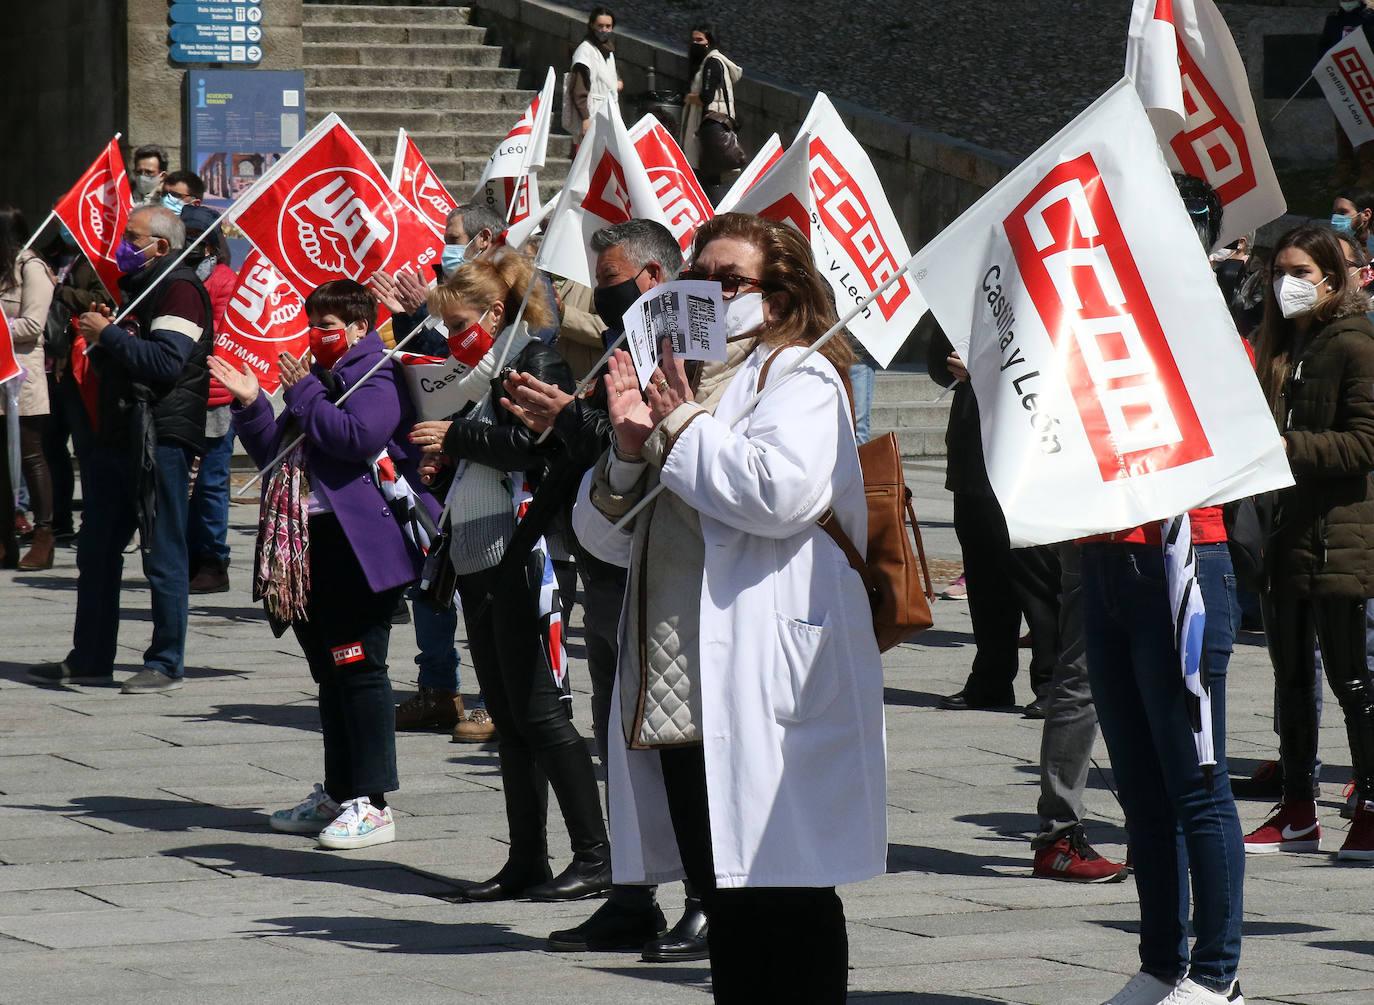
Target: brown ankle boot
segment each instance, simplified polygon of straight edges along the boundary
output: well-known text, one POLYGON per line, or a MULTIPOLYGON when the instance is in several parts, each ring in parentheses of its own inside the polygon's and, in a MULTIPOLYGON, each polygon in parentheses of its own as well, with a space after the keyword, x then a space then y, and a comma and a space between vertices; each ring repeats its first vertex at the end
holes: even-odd
POLYGON ((31 546, 28 551, 20 560, 17 568, 22 571, 34 571, 50 569, 53 565, 54 549, 54 536, 51 528, 40 528, 35 530, 31 546))

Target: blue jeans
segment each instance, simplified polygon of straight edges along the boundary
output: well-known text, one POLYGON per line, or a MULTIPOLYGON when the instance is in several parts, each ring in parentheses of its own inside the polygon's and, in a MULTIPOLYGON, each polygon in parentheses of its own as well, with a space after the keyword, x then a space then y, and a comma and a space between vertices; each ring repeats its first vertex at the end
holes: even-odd
MULTIPOLYGON (((87 674, 112 673, 119 626, 119 605, 124 550, 135 535, 138 521, 133 488, 133 460, 120 453, 99 446, 87 452, 83 483, 89 492, 77 543, 77 609, 69 664, 87 674)), ((192 450, 183 446, 158 444, 156 448, 156 514, 151 541, 143 542, 142 567, 150 588, 153 629, 151 642, 144 654, 144 665, 176 680, 183 677, 188 615, 187 513, 192 450)))
POLYGON ((875 386, 875 368, 872 362, 865 360, 854 364, 849 369, 849 377, 852 389, 855 420, 856 441, 860 444, 867 442, 870 437, 870 419, 875 386))
POLYGON ((226 564, 231 556, 227 540, 230 478, 230 466, 234 442, 233 430, 223 436, 207 438, 207 449, 201 459, 190 501, 188 524, 188 552, 192 559, 197 561, 212 558, 226 564))
POLYGON ((1231 792, 1225 754, 1225 676, 1239 615, 1233 572, 1226 544, 1196 545, 1198 577, 1206 610, 1203 657, 1210 684, 1216 764, 1210 786, 1197 761, 1175 642, 1160 545, 1088 544, 1082 550, 1082 598, 1088 667, 1101 730, 1109 751, 1129 833, 1140 907, 1142 970, 1167 982, 1177 981, 1188 967, 1194 982, 1223 993, 1235 978, 1241 946, 1244 857, 1243 837, 1231 792), (1187 943, 1190 877, 1195 898, 1193 921, 1196 940, 1190 957, 1187 943))
POLYGON ((456 604, 446 611, 437 613, 426 601, 417 599, 418 585, 407 589, 407 596, 415 602, 411 604, 413 625, 418 652, 414 660, 419 667, 418 684, 425 688, 453 691, 460 690, 459 672, 460 656, 454 644, 458 618, 458 609, 456 604))

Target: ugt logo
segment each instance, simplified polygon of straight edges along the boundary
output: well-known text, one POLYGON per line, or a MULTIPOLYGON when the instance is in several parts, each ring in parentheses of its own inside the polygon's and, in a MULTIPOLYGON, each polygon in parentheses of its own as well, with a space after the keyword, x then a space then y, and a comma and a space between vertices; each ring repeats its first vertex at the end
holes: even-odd
POLYGON ((227 325, 239 335, 266 342, 283 342, 295 339, 307 331, 301 298, 272 265, 260 257, 248 266, 231 300, 225 319, 227 325))
POLYGON ((386 196, 366 174, 353 168, 333 168, 310 175, 292 190, 285 201, 286 211, 281 218, 279 230, 283 252, 296 273, 307 279, 330 273, 360 281, 388 261, 395 243, 396 220, 386 196), (285 228, 287 215, 295 222, 295 235, 280 233, 285 228))
POLYGON ((1005 219, 1004 225, 1017 265, 1043 324, 1058 349, 1068 339, 1065 368, 1070 389, 1104 482, 1183 465, 1213 455, 1093 158, 1089 152, 1052 169, 1005 219))

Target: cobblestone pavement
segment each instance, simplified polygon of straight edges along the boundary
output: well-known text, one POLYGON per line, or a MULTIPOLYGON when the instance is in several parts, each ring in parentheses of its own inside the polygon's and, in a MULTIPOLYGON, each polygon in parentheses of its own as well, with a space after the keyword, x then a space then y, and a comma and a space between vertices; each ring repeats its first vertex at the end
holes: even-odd
MULTIPOLYGON (((458 879, 486 878, 505 858, 503 810, 494 748, 450 745, 442 734, 401 735, 397 843, 351 852, 321 852, 308 839, 270 832, 264 812, 297 801, 318 778, 320 750, 308 676, 295 642, 274 640, 248 595, 246 570, 256 509, 234 506, 232 592, 193 599, 188 686, 169 695, 122 696, 107 687, 37 688, 23 680, 26 665, 65 653, 73 620, 74 553, 64 548, 52 573, 2 575, 0 585, 0 1002, 322 1002, 354 997, 414 1002, 708 1002, 707 967, 646 965, 633 954, 549 954, 542 946, 547 932, 583 919, 592 905, 454 904, 444 899, 458 879)), ((887 655, 890 873, 843 890, 849 925, 852 999, 914 1003, 1092 1003, 1112 995, 1136 969, 1134 885, 1077 886, 1030 879, 1028 833, 1034 827, 1040 724, 1013 714, 940 712, 934 704, 961 684, 972 657, 966 604, 941 601, 934 630, 887 655)), ((1250 1001, 1347 1005, 1374 1002, 1374 870, 1308 854, 1248 862, 1243 985, 1250 1001)), ((1275 750, 1269 721, 1271 679, 1260 637, 1248 635, 1238 645, 1230 676, 1230 749, 1235 773, 1246 774, 1275 750)), ((922 462, 909 470, 931 558, 957 561, 941 465, 922 462)), ((1335 812, 1350 760, 1334 702, 1329 701, 1321 748, 1329 768, 1322 803, 1327 851, 1339 846, 1345 826, 1335 812)), ((136 665, 149 634, 148 593, 132 555, 126 569, 120 677, 136 665)), ((1102 775, 1093 771, 1089 839, 1113 858, 1124 855, 1122 818, 1102 775)), ((392 634, 392 674, 402 694, 413 675, 413 632, 399 625, 392 634)), ((571 636, 578 722, 586 733, 586 679, 576 630, 571 636)), ((560 861, 568 848, 555 813, 550 845, 560 861)), ((1242 821, 1254 826, 1268 805, 1246 801, 1242 821)), ((680 886, 661 891, 669 915, 681 905, 680 886)))

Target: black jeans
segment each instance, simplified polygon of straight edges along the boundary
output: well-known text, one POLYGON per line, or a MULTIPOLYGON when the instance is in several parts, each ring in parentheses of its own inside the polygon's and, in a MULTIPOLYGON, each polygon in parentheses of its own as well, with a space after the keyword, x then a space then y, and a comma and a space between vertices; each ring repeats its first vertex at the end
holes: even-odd
POLYGON ((1274 671, 1285 801, 1311 801, 1315 774, 1318 720, 1314 697, 1314 633, 1319 642, 1327 680, 1338 700, 1344 716, 1353 765, 1353 779, 1362 799, 1374 797, 1374 697, 1367 657, 1365 600, 1357 598, 1291 598, 1270 591, 1263 599, 1264 625, 1274 671))
POLYGON ((755 1005, 767 1002, 843 1003, 847 996, 847 937, 843 907, 834 887, 754 887, 717 889, 713 866, 703 749, 697 746, 661 750, 660 755, 670 813, 687 880, 701 900, 709 921, 708 938, 715 1001, 732 1005, 755 1005))
POLYGON ((307 604, 308 619, 291 625, 318 687, 320 720, 324 749, 324 788, 337 802, 399 789, 395 741, 395 710, 387 664, 391 618, 402 588, 373 592, 335 515, 323 514, 309 518, 311 586, 307 604))
POLYGON ((73 506, 76 476, 72 462, 73 453, 81 466, 83 481, 83 499, 90 498, 84 487, 85 460, 92 436, 91 423, 75 381, 68 371, 60 381, 51 372, 47 376, 49 393, 50 411, 43 433, 43 449, 47 462, 53 489, 53 524, 55 532, 64 533, 74 531, 73 506), (72 453, 67 450, 70 438, 72 453))
POLYGON ((1032 689, 1038 697, 1047 693, 1060 648, 1059 625, 1060 567, 1053 549, 1045 547, 1011 549, 1004 517, 995 497, 958 492, 954 493, 954 525, 963 556, 965 581, 977 653, 964 689, 975 699, 1000 700, 1010 697, 1019 665, 1018 646, 1022 613, 1031 632, 1032 652, 1030 675, 1032 689))

